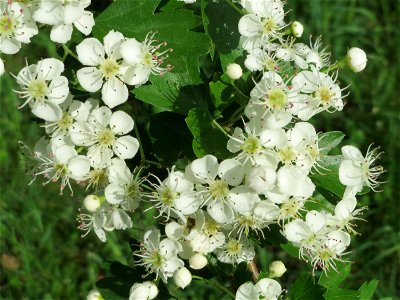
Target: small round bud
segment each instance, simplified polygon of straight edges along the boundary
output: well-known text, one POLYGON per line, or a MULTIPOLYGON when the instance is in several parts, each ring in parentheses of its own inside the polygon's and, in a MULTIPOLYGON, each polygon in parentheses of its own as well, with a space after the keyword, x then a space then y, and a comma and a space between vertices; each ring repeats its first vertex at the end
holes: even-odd
POLYGON ((88 293, 87 298, 87 300, 104 300, 104 299, 98 290, 92 290, 88 293))
POLYGON ((191 272, 185 267, 183 267, 178 270, 175 273, 173 277, 174 282, 178 287, 183 289, 188 286, 191 282, 192 281, 192 277, 191 272))
POLYGON ((229 78, 235 80, 239 79, 242 75, 243 74, 241 66, 235 63, 231 64, 229 64, 226 70, 226 73, 229 78))
POLYGON ((204 268, 207 264, 208 263, 207 259, 204 255, 197 253, 196 252, 189 260, 189 264, 192 269, 198 270, 204 268))
POLYGON ((148 281, 141 283, 136 283, 131 287, 130 292, 129 300, 141 300, 146 299, 150 300, 155 298, 158 294, 158 289, 156 285, 152 282, 148 281))
POLYGON ((293 21, 291 25, 291 29, 292 35, 298 38, 302 36, 304 29, 303 25, 299 22, 297 21, 293 21))
POLYGON ((269 277, 272 278, 276 278, 280 277, 286 272, 286 268, 284 264, 280 261, 274 261, 270 264, 269 269, 269 277))
POLYGON ((348 50, 346 59, 348 67, 354 72, 356 73, 362 71, 366 67, 367 63, 367 57, 365 52, 361 49, 356 47, 353 47, 348 50))
POLYGON ((5 70, 4 63, 2 59, 0 57, 0 76, 2 76, 4 74, 5 70))
POLYGON ((96 195, 89 195, 85 197, 84 202, 84 206, 89 212, 93 212, 97 211, 97 209, 101 206, 101 202, 100 198, 96 195))

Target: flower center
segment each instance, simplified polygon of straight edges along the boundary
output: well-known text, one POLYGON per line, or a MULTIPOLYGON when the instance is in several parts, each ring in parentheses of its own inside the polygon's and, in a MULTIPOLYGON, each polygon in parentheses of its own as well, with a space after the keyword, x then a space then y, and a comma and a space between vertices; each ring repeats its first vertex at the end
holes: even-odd
POLYGON ((151 265, 156 268, 160 268, 164 263, 165 262, 165 258, 162 256, 158 250, 154 250, 148 258, 146 258, 146 263, 151 265))
POLYGON ((31 81, 28 86, 28 93, 34 98, 38 100, 43 100, 47 93, 47 85, 45 81, 43 80, 35 79, 31 81))
POLYGON ((178 196, 178 193, 172 190, 168 187, 167 186, 161 191, 160 195, 160 199, 163 204, 168 206, 172 206, 174 201, 178 196))
POLYGON ((115 136, 111 129, 107 128, 103 130, 98 134, 98 138, 99 144, 106 146, 112 146, 115 142, 115 136))
POLYGON ((281 89, 277 88, 270 90, 267 96, 269 103, 270 107, 274 108, 275 109, 282 109, 286 107, 287 101, 287 96, 285 92, 281 89))
POLYGON ((95 169, 89 173, 89 178, 90 176, 89 182, 97 187, 98 186, 106 186, 108 183, 108 177, 106 172, 102 169, 95 169))
POLYGON ((273 18, 267 18, 262 22, 263 26, 263 33, 266 34, 270 34, 276 30, 277 25, 273 18))
POLYGON ((73 119, 69 113, 65 112, 64 112, 62 117, 58 123, 58 126, 60 130, 64 131, 68 130, 70 126, 73 122, 73 119))
POLYGON ((323 248, 325 249, 320 250, 318 254, 319 257, 321 261, 326 262, 333 258, 334 257, 334 253, 329 249, 327 248, 323 248))
POLYGON ((219 231, 219 227, 218 223, 211 219, 208 219, 205 223, 203 229, 205 233, 206 234, 211 236, 216 235, 219 231))
POLYGON ((230 240, 227 244, 226 248, 227 252, 231 255, 235 255, 239 254, 242 250, 242 245, 239 241, 235 240, 230 240))
POLYGON ((243 229, 245 234, 248 235, 249 233, 249 229, 255 227, 256 227, 256 220, 250 215, 242 215, 237 218, 237 220, 238 222, 243 229))
POLYGON ((11 37, 14 35, 15 21, 8 15, 4 15, 0 17, 0 34, 3 35, 11 37))
POLYGON ((246 153, 249 154, 254 154, 259 153, 262 149, 261 143, 260 142, 258 138, 254 136, 249 136, 241 146, 240 148, 246 153))
POLYGON ((56 163, 54 167, 54 169, 59 175, 63 177, 67 175, 67 169, 66 165, 58 163, 56 163))
POLYGON ((270 57, 268 57, 264 59, 263 64, 264 68, 269 71, 271 71, 275 70, 276 65, 275 60, 270 57))
POLYGON ((284 219, 287 218, 295 218, 297 215, 300 208, 300 204, 299 202, 294 200, 295 199, 291 199, 291 200, 282 204, 280 208, 281 215, 284 219))
POLYGON ((139 193, 140 192, 139 183, 135 181, 133 181, 128 185, 126 187, 126 191, 128 195, 132 198, 135 198, 139 193))
POLYGON ((229 188, 227 182, 223 180, 215 180, 214 182, 210 184, 209 190, 211 195, 214 199, 222 199, 229 195, 229 188))
POLYGON ((118 73, 119 69, 119 65, 117 61, 115 59, 111 58, 106 58, 102 63, 99 68, 105 78, 108 78, 113 77, 118 73))
POLYGON ((320 87, 320 89, 315 92, 315 98, 320 99, 320 100, 324 105, 329 104, 331 100, 334 95, 335 94, 330 92, 332 91, 328 88, 330 87, 322 86, 324 87, 320 87))
POLYGON ((280 161, 284 163, 285 164, 290 164, 294 161, 296 157, 296 153, 292 147, 286 147, 279 150, 278 155, 280 159, 280 161))
POLYGON ((146 50, 143 56, 143 64, 146 66, 153 66, 153 60, 152 62, 153 57, 151 53, 147 50, 147 52, 146 50))

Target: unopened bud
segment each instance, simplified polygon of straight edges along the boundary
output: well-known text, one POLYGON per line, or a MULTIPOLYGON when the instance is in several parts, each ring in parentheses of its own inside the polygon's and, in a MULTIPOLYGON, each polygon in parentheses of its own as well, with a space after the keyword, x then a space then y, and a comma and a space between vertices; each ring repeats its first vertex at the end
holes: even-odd
POLYGON ((235 80, 239 79, 242 75, 243 74, 241 66, 235 63, 228 65, 227 70, 226 68, 226 73, 229 78, 235 80))
POLYGON ((131 287, 130 292, 129 300, 141 300, 146 299, 150 300, 155 298, 158 294, 158 289, 156 285, 152 282, 148 281, 141 283, 136 283, 131 287))
POLYGON ((208 263, 207 259, 204 255, 197 253, 196 252, 189 260, 189 264, 192 269, 196 269, 196 270, 204 268, 207 264, 208 263))
POLYGON ((361 49, 356 47, 353 47, 348 50, 346 59, 348 67, 354 72, 356 73, 361 71, 364 70, 367 64, 367 57, 365 52, 361 49))
POLYGON ((5 70, 4 63, 2 59, 0 57, 0 76, 2 76, 4 74, 5 70))
POLYGON ((280 261, 274 261, 270 264, 269 269, 269 278, 276 278, 280 277, 286 272, 286 268, 284 264, 280 261))
POLYGON ((84 206, 89 212, 93 212, 97 211, 97 209, 101 206, 101 202, 100 198, 96 195, 89 195, 85 197, 84 202, 84 206))
POLYGON ((173 277, 174 282, 178 287, 183 289, 188 286, 191 282, 192 281, 192 277, 191 272, 185 267, 183 267, 178 270, 175 273, 173 277))
POLYGON ((303 25, 299 22, 297 21, 293 21, 291 25, 291 29, 292 35, 298 38, 302 36, 304 29, 303 25))
POLYGON ((88 293, 87 298, 87 300, 104 300, 104 299, 98 290, 92 290, 88 293))

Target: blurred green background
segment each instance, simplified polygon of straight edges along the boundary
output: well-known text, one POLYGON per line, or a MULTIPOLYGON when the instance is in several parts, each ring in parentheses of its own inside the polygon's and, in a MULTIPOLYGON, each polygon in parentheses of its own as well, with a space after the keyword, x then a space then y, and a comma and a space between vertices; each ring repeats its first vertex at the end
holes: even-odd
MULTIPOLYGON (((342 87, 350 84, 346 107, 343 112, 331 114, 325 113, 319 115, 317 120, 319 131, 340 130, 347 134, 345 142, 360 147, 364 153, 372 141, 386 153, 380 162, 388 171, 382 178, 387 181, 383 186, 383 192, 360 197, 361 204, 370 206, 364 216, 369 222, 360 222, 358 229, 361 234, 353 240, 351 257, 357 258, 352 267, 352 271, 345 287, 357 289, 365 280, 379 279, 379 284, 375 297, 380 298, 385 296, 400 297, 399 275, 400 249, 398 192, 400 156, 400 118, 399 69, 400 63, 399 0, 368 1, 348 0, 289 0, 287 7, 293 10, 287 15, 287 20, 297 20, 304 24, 305 30, 302 41, 308 44, 308 35, 322 35, 324 44, 329 46, 334 59, 339 59, 345 55, 348 48, 355 46, 364 49, 368 55, 368 66, 362 73, 354 74, 346 69, 339 73, 342 87)), ((131 257, 126 233, 110 234, 108 243, 103 244, 92 234, 81 240, 75 219, 81 200, 79 196, 70 197, 68 192, 60 197, 57 184, 44 186, 38 181, 28 186, 30 179, 24 175, 24 162, 20 160, 18 153, 18 140, 32 146, 44 131, 34 123, 28 108, 17 110, 19 100, 11 90, 16 87, 14 79, 7 74, 1 77, 0 110, 0 166, 1 170, 0 187, 0 297, 6 299, 83 299, 102 274, 101 265, 105 258, 126 263, 131 257)), ((24 58, 28 57, 31 63, 41 58, 53 55, 56 50, 48 38, 48 31, 42 30, 40 34, 32 39, 32 43, 14 56, 4 56, 7 72, 17 73, 24 64, 24 58)), ((287 274, 281 280, 283 286, 294 278, 287 274)))

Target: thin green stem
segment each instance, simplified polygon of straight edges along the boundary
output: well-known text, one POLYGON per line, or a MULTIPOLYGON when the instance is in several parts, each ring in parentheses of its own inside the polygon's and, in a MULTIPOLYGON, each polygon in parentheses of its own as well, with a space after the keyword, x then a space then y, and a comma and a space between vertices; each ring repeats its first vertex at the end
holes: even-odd
POLYGON ((322 68, 322 72, 327 73, 333 70, 340 68, 344 68, 346 65, 346 58, 344 58, 340 60, 335 63, 334 65, 327 67, 323 69, 322 68))
POLYGON ((245 98, 250 99, 250 97, 242 92, 237 86, 233 80, 231 84, 233 86, 235 90, 239 93, 245 98))
POLYGON ((243 15, 247 14, 242 10, 240 9, 234 4, 229 0, 226 0, 227 3, 235 10, 242 15, 243 15))
POLYGON ((224 132, 224 135, 229 137, 229 135, 225 130, 217 121, 213 119, 213 121, 212 121, 216 128, 219 129, 223 134, 224 132))
POLYGON ((235 299, 235 295, 228 289, 222 285, 215 281, 206 279, 202 277, 196 275, 192 275, 192 278, 195 279, 206 282, 212 285, 213 285, 220 290, 224 292, 228 295, 234 299, 235 299))
POLYGON ((136 123, 134 127, 135 134, 139 142, 139 150, 141 158, 141 165, 143 165, 146 161, 146 159, 143 147, 142 148, 142 143, 140 137, 138 129, 136 125, 136 123))
POLYGON ((66 54, 71 56, 77 60, 79 61, 79 60, 78 56, 74 53, 64 44, 62 44, 62 49, 63 47, 64 53, 63 60, 65 60, 66 56, 66 54))

